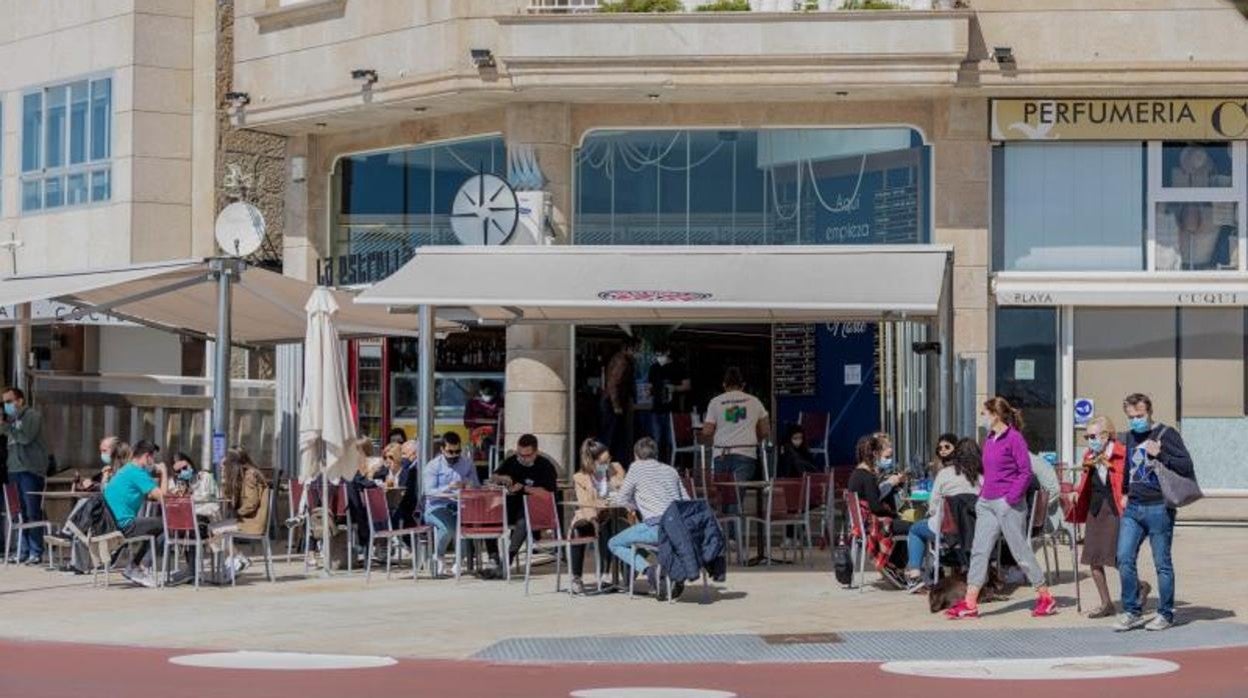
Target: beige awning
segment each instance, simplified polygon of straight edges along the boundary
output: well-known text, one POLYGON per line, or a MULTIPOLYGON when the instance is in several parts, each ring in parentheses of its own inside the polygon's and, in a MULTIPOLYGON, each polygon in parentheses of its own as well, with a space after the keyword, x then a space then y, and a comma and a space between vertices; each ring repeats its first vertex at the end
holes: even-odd
POLYGON ((998 305, 1007 306, 1164 307, 1187 306, 1204 307, 1231 306, 1248 306, 1248 273, 1233 271, 1190 271, 1142 272, 998 272, 993 279, 993 291, 998 305))
POLYGON ((439 317, 466 320, 517 322, 625 323, 714 322, 799 322, 832 319, 868 319, 937 316, 952 249, 944 245, 827 246, 677 246, 619 247, 596 246, 422 247, 402 269, 358 295, 356 304, 408 308, 423 305, 437 306, 439 317))
MULTIPOLYGON (((0 306, 50 299, 96 312, 105 312, 141 324, 171 331, 213 337, 217 327, 217 289, 206 260, 182 260, 103 270, 83 270, 10 277, 0 281, 0 306)), ((260 268, 248 267, 233 286, 231 329, 233 343, 255 345, 303 341, 306 328, 306 314, 303 307, 315 285, 260 268)), ((390 314, 386 309, 353 304, 351 292, 333 291, 341 309, 337 319, 342 336, 414 335, 416 322, 410 316, 390 314)), ((454 325, 446 324, 444 329, 454 329, 454 325)))

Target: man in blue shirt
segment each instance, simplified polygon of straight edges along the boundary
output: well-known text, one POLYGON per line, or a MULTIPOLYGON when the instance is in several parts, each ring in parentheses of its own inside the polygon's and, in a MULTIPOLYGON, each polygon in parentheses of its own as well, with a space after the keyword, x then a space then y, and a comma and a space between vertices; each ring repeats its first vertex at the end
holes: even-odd
MULTIPOLYGON (((168 474, 165 464, 155 462, 158 446, 145 439, 134 446, 132 460, 115 473, 103 490, 103 497, 113 516, 119 529, 126 537, 156 535, 158 547, 163 536, 163 520, 158 517, 144 517, 138 516, 146 501, 161 501, 168 488, 168 474)), ((154 551, 149 550, 146 543, 141 543, 136 558, 141 561, 141 568, 128 567, 122 574, 129 580, 142 586, 153 587, 157 585, 154 575, 149 571, 153 564, 154 551)))
POLYGON ((422 489, 425 499, 424 514, 425 522, 434 528, 435 538, 435 573, 440 575, 445 572, 442 561, 448 549, 457 525, 457 503, 450 495, 465 487, 480 487, 480 482, 472 459, 464 456, 461 440, 457 433, 449 432, 444 435, 440 454, 425 465, 422 471, 422 489))

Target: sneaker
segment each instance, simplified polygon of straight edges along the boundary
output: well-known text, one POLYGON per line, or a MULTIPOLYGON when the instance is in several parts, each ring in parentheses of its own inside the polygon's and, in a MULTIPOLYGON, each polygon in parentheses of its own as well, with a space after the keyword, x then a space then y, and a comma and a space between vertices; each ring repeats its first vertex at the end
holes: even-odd
POLYGON ((946 610, 946 615, 949 620, 958 620, 979 619, 978 607, 970 607, 965 600, 961 600, 952 607, 946 610))
POLYGON ((171 574, 165 586, 174 586, 189 583, 193 580, 194 576, 190 570, 186 569, 181 569, 171 574))
POLYGON ((156 588, 158 585, 156 580, 149 572, 135 568, 128 568, 122 571, 122 576, 129 581, 137 585, 147 588, 156 588))
POLYGON ((1163 631, 1173 627, 1173 620, 1162 615, 1158 614, 1144 626, 1147 631, 1163 631))
POLYGON ((574 595, 583 595, 585 592, 583 581, 581 577, 573 577, 571 583, 571 593, 574 595))
POLYGON ((1046 595, 1038 597, 1032 612, 1032 617, 1045 617, 1057 614, 1057 603, 1055 599, 1052 595, 1046 595))
POLYGON ((880 571, 881 576, 887 581, 898 589, 904 590, 908 588, 908 584, 903 574, 896 569, 890 566, 885 566, 880 571))
POLYGON ((1137 614, 1125 613, 1121 613, 1118 617, 1114 627, 1114 632, 1125 632, 1137 629, 1143 626, 1144 622, 1142 616, 1137 614))
POLYGON ((921 576, 919 577, 908 577, 907 580, 906 591, 911 594, 916 594, 926 590, 926 583, 921 576))
POLYGON ((25 559, 23 563, 28 566, 42 566, 43 563, 41 558, 32 556, 25 559))

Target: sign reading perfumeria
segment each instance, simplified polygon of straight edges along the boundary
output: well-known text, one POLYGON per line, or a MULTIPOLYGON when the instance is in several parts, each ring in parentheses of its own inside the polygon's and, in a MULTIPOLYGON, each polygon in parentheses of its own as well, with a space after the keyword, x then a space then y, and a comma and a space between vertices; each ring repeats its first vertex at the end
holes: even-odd
POLYGON ((994 99, 991 104, 991 139, 998 141, 1058 140, 1225 140, 1248 139, 1248 97, 1187 99, 1177 98, 1100 99, 994 99))

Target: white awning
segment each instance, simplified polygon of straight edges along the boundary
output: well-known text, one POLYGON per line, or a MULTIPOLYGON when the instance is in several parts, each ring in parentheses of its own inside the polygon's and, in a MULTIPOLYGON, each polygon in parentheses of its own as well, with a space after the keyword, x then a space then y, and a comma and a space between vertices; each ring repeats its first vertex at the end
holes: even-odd
POLYGON ((1105 307, 1248 306, 1248 273, 1232 272, 1001 272, 994 275, 993 288, 998 306, 1074 306, 1105 307))
MULTIPOLYGON (((84 270, 11 277, 0 280, 0 306, 51 299, 90 310, 108 313, 141 324, 171 331, 213 337, 217 327, 217 290, 206 260, 181 260, 106 270, 84 270)), ((254 345, 302 341, 306 330, 306 312, 302 309, 315 285, 260 268, 248 267, 233 285, 231 331, 233 343, 254 345)), ((385 309, 355 305, 349 292, 333 291, 341 309, 337 320, 343 336, 415 334, 415 321, 409 316, 389 314, 385 309)))
POLYGON ((597 246, 423 247, 403 268, 356 297, 356 303, 406 309, 422 305, 436 306, 440 317, 510 322, 612 322, 619 323, 820 321, 833 318, 866 319, 937 316, 951 247, 922 245, 828 246, 679 246, 617 247, 597 246))

